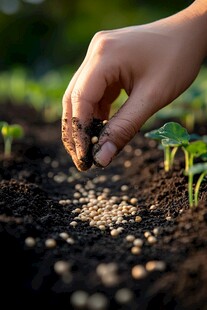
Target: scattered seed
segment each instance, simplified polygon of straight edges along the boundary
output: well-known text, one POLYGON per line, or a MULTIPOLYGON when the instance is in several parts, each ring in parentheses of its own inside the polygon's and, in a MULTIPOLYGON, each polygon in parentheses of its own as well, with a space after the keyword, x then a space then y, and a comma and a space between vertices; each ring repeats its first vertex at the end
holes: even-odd
POLYGON ((130 203, 134 205, 136 205, 138 201, 138 199, 133 197, 133 198, 130 199, 130 203))
POLYGON ((126 304, 130 302, 133 298, 134 297, 133 293, 130 289, 126 288, 124 288, 117 290, 117 291, 115 295, 115 299, 118 303, 122 304, 126 304))
POLYGON ((147 262, 146 266, 146 270, 150 272, 151 271, 156 271, 154 270, 160 271, 164 271, 166 269, 166 265, 164 261, 150 261, 148 262, 147 262))
POLYGON ((139 238, 137 238, 133 241, 133 245, 138 247, 142 247, 143 245, 143 240, 139 238))
POLYGON ((77 290, 79 291, 75 291, 71 296, 70 299, 70 303, 76 308, 85 308, 87 304, 88 298, 89 296, 87 292, 81 290, 77 290))
POLYGON ((149 209, 151 210, 155 210, 157 208, 156 205, 151 205, 149 209))
POLYGON ((70 266, 69 262, 60 260, 61 261, 57 261, 54 265, 54 269, 57 274, 61 275, 68 272, 70 267, 70 266))
POLYGON ((137 279, 142 279, 147 276, 147 272, 143 265, 135 265, 132 269, 131 273, 133 278, 139 280, 137 279))
POLYGON ((127 191, 129 189, 128 185, 122 185, 121 187, 121 191, 127 191))
POLYGON ((108 300, 104 294, 100 293, 94 293, 94 294, 90 296, 87 300, 87 305, 88 309, 93 310, 103 310, 107 309, 108 305, 108 300))
POLYGON ((136 216, 135 218, 135 222, 139 222, 138 223, 142 221, 142 217, 140 216, 136 216))
POLYGON ((73 245, 75 242, 76 241, 72 238, 70 237, 66 239, 66 242, 71 245, 73 245))
POLYGON ((127 235, 125 239, 127 240, 125 241, 132 242, 135 240, 135 236, 133 235, 127 235))
POLYGON ((110 233, 112 237, 117 237, 118 236, 120 232, 116 229, 112 229, 110 233))
POLYGON ((26 246, 31 247, 31 248, 35 246, 36 244, 36 240, 32 237, 27 237, 25 240, 25 242, 26 246))
POLYGON ((78 223, 76 221, 73 221, 69 224, 71 225, 69 226, 76 227, 78 223))
POLYGON ((171 216, 167 216, 166 219, 167 221, 171 221, 172 219, 172 217, 171 216))
POLYGON ((51 248, 55 248, 57 244, 55 239, 49 238, 47 239, 46 239, 45 244, 46 248, 49 248, 47 249, 51 248))
POLYGON ((105 126, 108 122, 108 120, 103 120, 102 124, 105 126))
POLYGON ((145 238, 149 238, 147 237, 151 236, 151 233, 148 231, 144 232, 144 234, 145 238))
POLYGON ((157 238, 153 236, 149 236, 147 239, 148 243, 151 244, 151 245, 156 243, 157 242, 157 238))
POLYGON ((160 230, 159 227, 157 227, 153 229, 153 233, 156 237, 158 235, 160 230))
POLYGON ((59 235, 62 239, 67 240, 69 237, 68 233, 64 232, 60 232, 62 233, 59 233, 59 235))
POLYGON ((131 253, 135 255, 137 255, 141 253, 141 248, 136 246, 133 246, 131 249, 131 253))

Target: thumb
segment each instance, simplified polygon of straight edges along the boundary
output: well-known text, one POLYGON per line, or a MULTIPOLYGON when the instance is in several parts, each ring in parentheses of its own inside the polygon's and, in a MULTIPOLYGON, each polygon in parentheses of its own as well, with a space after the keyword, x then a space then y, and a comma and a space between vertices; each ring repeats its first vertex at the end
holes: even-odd
POLYGON ((110 120, 104 128, 99 138, 99 142, 94 146, 93 153, 94 161, 97 166, 106 167, 113 159, 123 148, 135 135, 139 131, 141 127, 145 122, 152 114, 156 112, 153 103, 149 104, 149 102, 141 96, 136 94, 131 94, 127 101, 124 104, 118 111, 110 120))

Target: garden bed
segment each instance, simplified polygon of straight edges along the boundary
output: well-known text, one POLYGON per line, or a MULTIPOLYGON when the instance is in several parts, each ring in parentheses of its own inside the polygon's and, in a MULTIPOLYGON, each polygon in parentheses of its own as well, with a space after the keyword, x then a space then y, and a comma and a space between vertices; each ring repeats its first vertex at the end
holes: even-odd
MULTIPOLYGON (((21 106, 17 107, 1 104, 0 109, 1 119, 12 123, 17 122, 23 125, 26 133, 24 139, 14 143, 12 156, 9 160, 0 159, 0 230, 1 252, 1 299, 6 302, 8 308, 20 306, 27 309, 31 306, 46 306, 51 308, 78 309, 76 298, 83 298, 83 309, 194 309, 207 309, 207 204, 206 181, 201 184, 199 206, 193 210, 189 208, 187 182, 187 176, 183 175, 184 163, 183 154, 178 152, 172 171, 165 173, 163 167, 163 152, 157 148, 156 143, 144 137, 144 132, 139 133, 119 155, 108 168, 102 169, 94 167, 87 172, 78 172, 62 145, 60 134, 60 122, 46 123, 28 107, 21 106), (118 234, 111 235, 110 227, 100 228, 90 225, 88 220, 76 219, 89 198, 101 200, 100 196, 104 196, 106 200, 114 199, 114 205, 124 201, 133 208, 133 215, 124 215, 124 223, 114 223, 111 228, 123 227, 124 229, 118 234), (132 235, 144 242, 138 253, 132 253, 133 242, 127 235, 132 235), (135 274, 134 266, 142 267, 143 275, 139 278, 135 274), (159 262, 158 267, 149 267, 152 261, 159 262), (101 267, 106 273, 107 265, 109 272, 105 278, 101 272, 101 267), (76 295, 77 291, 83 291, 88 294, 76 295), (65 240, 63 232, 68 234, 69 240, 65 240), (53 240, 48 246, 45 242, 49 239, 53 240), (77 225, 69 225, 75 221, 77 225), (147 234, 154 238, 148 239, 147 234)), ((3 143, 0 144, 0 150, 3 154, 3 143)), ((206 129, 202 127, 200 133, 204 134, 206 129)))

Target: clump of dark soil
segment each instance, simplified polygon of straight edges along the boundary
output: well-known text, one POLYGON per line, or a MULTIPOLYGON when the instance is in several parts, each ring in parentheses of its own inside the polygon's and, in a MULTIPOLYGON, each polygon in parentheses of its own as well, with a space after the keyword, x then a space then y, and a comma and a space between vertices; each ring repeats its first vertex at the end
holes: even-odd
MULTIPOLYGON (((60 123, 46 124, 34 111, 28 115, 26 121, 11 108, 7 117, 3 103, 0 107, 0 112, 5 121, 19 122, 24 125, 26 132, 25 138, 14 143, 12 159, 0 161, 0 230, 1 252, 1 298, 7 308, 20 306, 25 309, 39 306, 68 309, 78 309, 71 302, 71 295, 78 290, 85 291, 90 296, 98 292, 106 298, 107 303, 103 309, 175 309, 202 310, 207 309, 207 191, 207 185, 204 181, 201 187, 198 209, 190 210, 188 202, 187 177, 183 175, 184 163, 183 154, 177 154, 173 170, 166 174, 163 169, 163 155, 155 143, 145 138, 143 132, 139 133, 106 170, 94 167, 87 172, 78 172, 62 145, 60 123), (76 215, 73 211, 78 208, 82 208, 84 203, 77 199, 77 185, 100 194, 107 187, 110 191, 110 196, 136 198, 136 215, 126 217, 126 221, 121 226, 125 229, 116 237, 111 236, 109 227, 103 230, 90 226, 88 221, 75 220, 76 215), (105 284, 97 274, 97 266, 103 263, 116 263, 118 279, 113 285, 105 284), (153 270, 141 279, 133 279, 132 268, 136 265, 146 266, 148 261, 163 261, 166 267, 162 270, 153 270), (132 235, 144 241, 141 252, 138 256, 131 253, 132 244, 126 242, 126 235, 132 235), (128 288, 133 295, 124 305, 117 300, 116 294, 120 288, 128 288), (55 263, 59 261, 68 262, 70 267, 66 279, 56 272, 55 263), (144 234, 146 230, 156 237, 156 243, 149 244, 144 234), (25 244, 26 237, 34 237, 35 244, 32 248, 25 244), (68 243, 59 235, 65 231, 74 242, 68 243), (45 241, 52 238, 57 244, 51 248, 46 248, 45 241), (142 220, 136 223, 134 216, 140 216, 142 220), (78 223, 76 227, 69 224, 74 221, 78 223), (127 190, 123 191, 123 184, 127 190)), ((0 152, 3 153, 3 141, 1 141, 0 152)), ((84 309, 101 309, 85 307, 84 309)), ((114 224, 114 228, 121 225, 114 224)))

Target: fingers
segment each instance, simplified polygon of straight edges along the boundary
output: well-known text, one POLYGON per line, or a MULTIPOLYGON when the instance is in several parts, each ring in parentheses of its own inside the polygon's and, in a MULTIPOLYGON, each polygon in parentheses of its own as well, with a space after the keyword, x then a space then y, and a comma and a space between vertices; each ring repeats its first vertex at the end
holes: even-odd
POLYGON ((138 86, 136 92, 132 93, 128 99, 118 112, 114 115, 104 128, 100 135, 98 144, 95 145, 93 151, 94 160, 97 165, 104 167, 108 165, 113 159, 122 149, 135 135, 139 130, 146 120, 154 113, 156 109, 151 100, 151 103, 147 97, 144 93, 138 91, 138 86))

